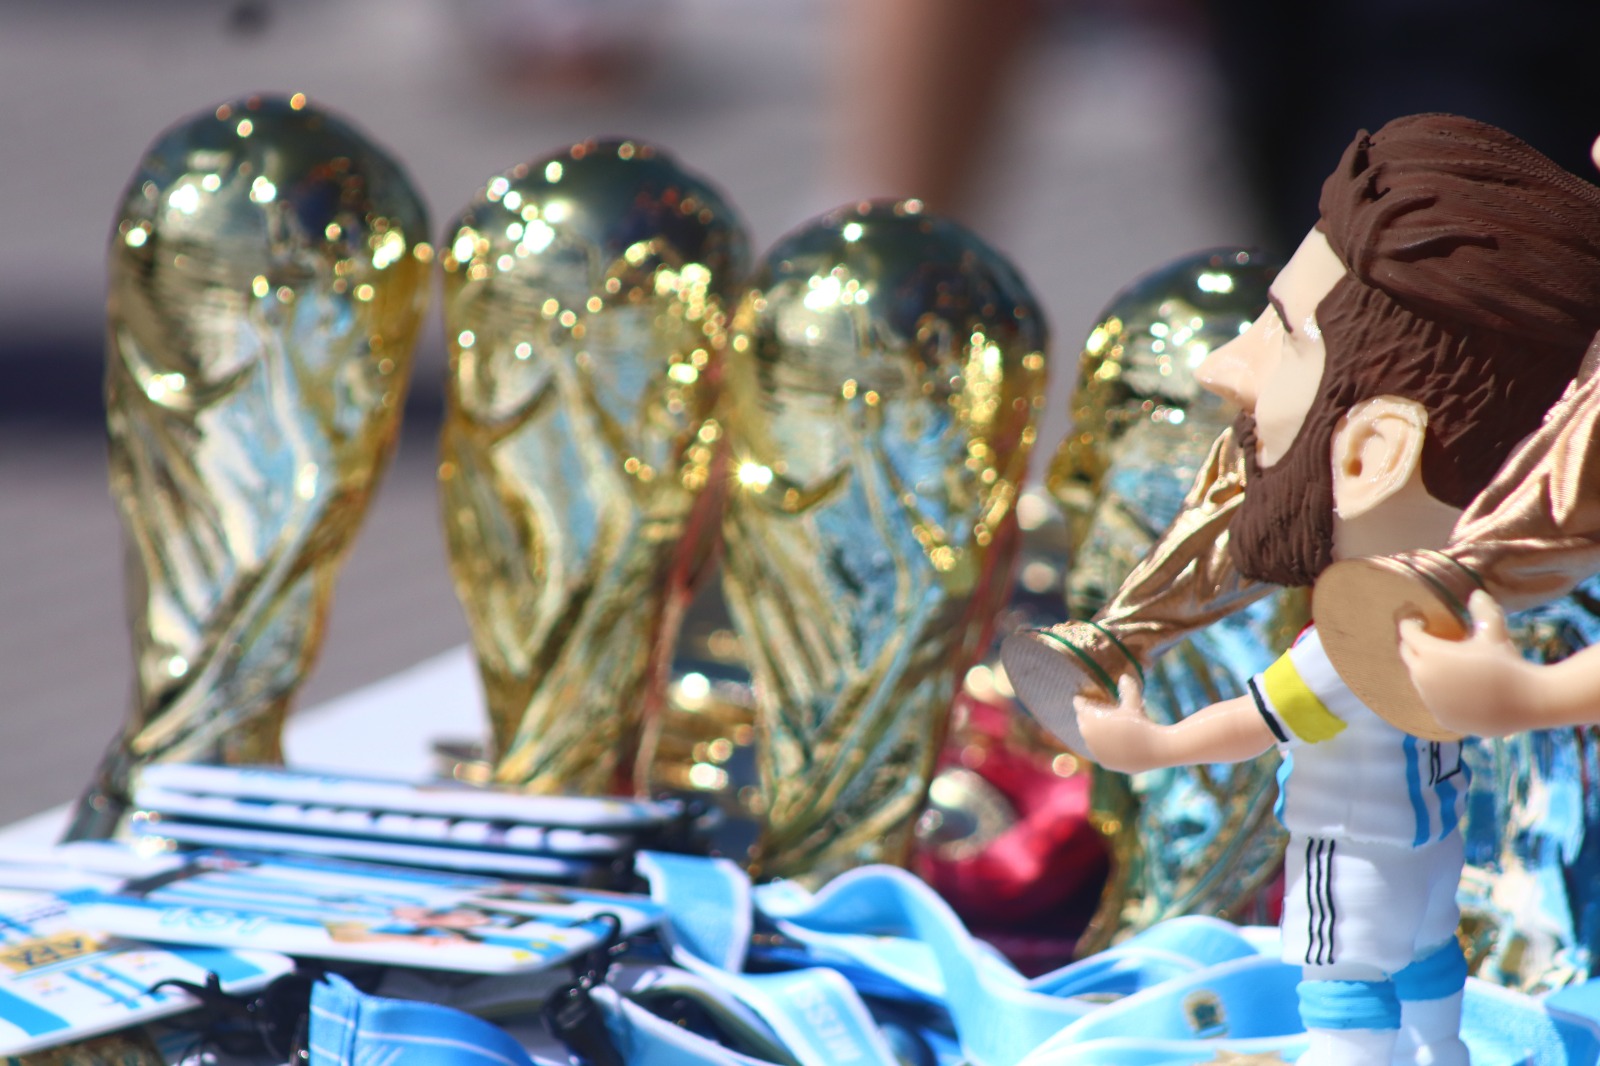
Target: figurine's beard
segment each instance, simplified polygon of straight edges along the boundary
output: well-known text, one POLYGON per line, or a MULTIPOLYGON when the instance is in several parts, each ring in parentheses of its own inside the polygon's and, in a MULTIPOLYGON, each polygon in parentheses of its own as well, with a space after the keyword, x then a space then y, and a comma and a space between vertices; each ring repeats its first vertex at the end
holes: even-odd
POLYGON ((1233 430, 1245 457, 1247 479, 1244 500, 1229 525, 1230 553, 1241 574, 1253 579, 1283 586, 1309 586, 1332 561, 1333 533, 1333 504, 1330 447, 1335 419, 1320 418, 1320 403, 1309 412, 1296 438, 1277 462, 1265 468, 1256 463, 1256 421, 1252 415, 1240 413, 1233 430))

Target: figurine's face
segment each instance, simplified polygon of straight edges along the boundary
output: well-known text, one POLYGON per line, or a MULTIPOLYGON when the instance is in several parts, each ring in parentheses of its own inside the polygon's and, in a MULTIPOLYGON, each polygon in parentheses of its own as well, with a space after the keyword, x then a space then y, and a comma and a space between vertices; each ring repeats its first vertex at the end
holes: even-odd
POLYGON ((1199 383, 1255 418, 1256 427, 1256 463, 1263 468, 1272 466, 1286 453, 1295 440, 1319 391, 1326 354, 1315 316, 1317 306, 1347 272, 1320 230, 1313 228, 1270 286, 1270 306, 1236 339, 1215 349, 1195 371, 1199 383))

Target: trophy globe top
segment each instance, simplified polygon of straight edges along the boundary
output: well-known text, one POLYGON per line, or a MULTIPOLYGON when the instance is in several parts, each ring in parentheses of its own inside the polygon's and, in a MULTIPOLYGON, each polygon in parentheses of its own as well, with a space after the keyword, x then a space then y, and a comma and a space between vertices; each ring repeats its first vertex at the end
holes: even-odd
POLYGON ((426 299, 431 250, 424 204, 397 163, 350 125, 296 95, 247 97, 200 113, 169 128, 148 149, 123 196, 110 245, 110 309, 115 341, 154 401, 198 408, 273 351, 285 347, 321 365, 370 356, 370 380, 357 396, 372 406, 393 404, 405 382, 403 370, 426 299))
POLYGON ((573 359, 608 407, 629 415, 649 405, 658 387, 673 392, 666 408, 701 417, 709 414, 726 327, 726 309, 742 283, 749 259, 748 241, 738 215, 718 190, 659 147, 634 139, 588 140, 494 176, 445 232, 443 260, 455 400, 467 418, 496 423, 525 411, 551 384, 557 365, 573 359))
POLYGON ((916 509, 942 530, 938 544, 928 543, 937 568, 960 553, 953 545, 972 536, 981 547, 1007 513, 1023 476, 1044 392, 1046 330, 1040 307, 1009 261, 956 222, 923 213, 919 201, 867 202, 843 208, 804 225, 780 240, 766 256, 735 317, 728 387, 739 487, 788 512, 803 511, 840 489, 851 471, 856 481, 916 509))

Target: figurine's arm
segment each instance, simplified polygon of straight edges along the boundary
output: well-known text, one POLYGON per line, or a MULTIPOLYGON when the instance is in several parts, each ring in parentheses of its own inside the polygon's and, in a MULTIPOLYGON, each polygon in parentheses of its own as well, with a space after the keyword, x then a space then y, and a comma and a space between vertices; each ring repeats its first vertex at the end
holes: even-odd
POLYGON ((1522 658, 1509 638, 1502 609, 1486 592, 1477 591, 1468 602, 1474 630, 1465 640, 1442 639, 1428 634, 1419 620, 1408 619, 1400 625, 1401 656, 1425 705, 1441 724, 1461 732, 1486 736, 1503 736, 1528 730, 1600 722, 1600 645, 1591 646, 1559 663, 1541 666, 1522 658))
POLYGON ((1275 736, 1250 695, 1212 704, 1169 725, 1152 721, 1145 712, 1138 684, 1125 676, 1119 688, 1118 705, 1077 697, 1078 724, 1091 758, 1103 768, 1128 773, 1173 766, 1243 761, 1261 754, 1274 744, 1275 736))

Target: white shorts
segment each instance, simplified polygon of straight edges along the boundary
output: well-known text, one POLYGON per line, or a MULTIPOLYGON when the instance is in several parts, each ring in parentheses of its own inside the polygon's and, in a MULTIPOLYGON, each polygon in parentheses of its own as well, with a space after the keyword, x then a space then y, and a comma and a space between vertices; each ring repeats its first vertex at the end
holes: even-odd
POLYGON ((1282 957, 1285 962, 1304 967, 1369 967, 1390 976, 1455 935, 1460 915, 1456 899, 1464 858, 1462 837, 1457 832, 1436 843, 1413 848, 1358 841, 1291 834, 1285 858, 1286 882, 1282 927, 1282 957))

